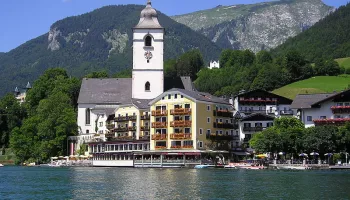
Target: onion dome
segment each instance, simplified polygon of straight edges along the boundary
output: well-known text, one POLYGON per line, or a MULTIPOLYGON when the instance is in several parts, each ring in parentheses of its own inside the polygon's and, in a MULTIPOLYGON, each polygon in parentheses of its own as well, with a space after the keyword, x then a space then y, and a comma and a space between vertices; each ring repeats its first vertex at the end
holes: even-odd
POLYGON ((133 28, 149 29, 150 28, 162 28, 158 21, 158 16, 157 11, 153 8, 150 0, 148 0, 146 7, 142 10, 140 15, 140 19, 139 23, 133 28))

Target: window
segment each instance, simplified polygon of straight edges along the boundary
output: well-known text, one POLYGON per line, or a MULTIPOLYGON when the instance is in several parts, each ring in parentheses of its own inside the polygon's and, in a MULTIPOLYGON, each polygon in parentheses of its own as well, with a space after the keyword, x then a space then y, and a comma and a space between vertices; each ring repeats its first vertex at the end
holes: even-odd
POLYGON ((337 103, 337 106, 343 106, 343 103, 337 103))
POLYGON ((86 130, 86 133, 89 134, 89 130, 86 130))
POLYGON ((103 126, 103 122, 100 122, 99 125, 101 128, 103 126))
POLYGON ((210 123, 210 117, 207 118, 207 123, 210 123))
POLYGON ((182 96, 181 94, 181 98, 184 98, 183 94, 182 96))
POLYGON ((147 82, 145 84, 145 91, 150 91, 150 84, 151 83, 147 82))
POLYGON ((320 119, 326 119, 326 116, 320 116, 320 119))
POLYGON ((162 97, 162 100, 164 100, 164 97, 162 97))
POLYGON ((86 116, 86 124, 89 125, 91 121, 90 115, 90 111, 91 112, 89 108, 87 108, 86 111, 85 115, 86 114, 85 118, 86 116))
POLYGON ((210 135, 211 134, 211 130, 209 128, 207 131, 207 135, 210 135))
POLYGON ((207 105, 207 111, 210 111, 211 107, 210 109, 210 105, 207 105))
POLYGON ((174 99, 177 99, 177 94, 175 94, 174 97, 174 99))
POLYGON ((202 135, 203 133, 203 129, 201 127, 199 130, 199 134, 202 135))
POLYGON ((171 95, 169 93, 168 98, 169 99, 171 99, 171 95))
POLYGON ((146 35, 145 42, 145 46, 150 47, 152 46, 152 38, 149 34, 147 37, 146 35))
POLYGON ((307 120, 308 122, 312 121, 312 116, 307 116, 307 120))
POLYGON ((203 142, 201 141, 199 141, 199 148, 203 148, 203 142))
POLYGON ((185 104, 185 108, 190 108, 190 104, 185 104))

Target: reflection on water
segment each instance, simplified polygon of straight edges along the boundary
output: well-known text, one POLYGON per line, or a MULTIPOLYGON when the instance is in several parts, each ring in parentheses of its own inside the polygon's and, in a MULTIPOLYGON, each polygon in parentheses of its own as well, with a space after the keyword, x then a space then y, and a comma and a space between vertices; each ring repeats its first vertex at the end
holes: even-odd
POLYGON ((350 171, 272 171, 266 170, 256 171, 213 169, 144 169, 122 168, 39 168, 5 167, 0 169, 0 199, 183 199, 305 199, 350 199, 350 171))

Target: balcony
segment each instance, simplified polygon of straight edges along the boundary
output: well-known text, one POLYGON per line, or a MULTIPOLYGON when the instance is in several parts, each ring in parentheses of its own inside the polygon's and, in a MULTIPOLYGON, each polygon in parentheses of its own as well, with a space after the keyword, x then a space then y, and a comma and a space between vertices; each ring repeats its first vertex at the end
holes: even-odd
POLYGON ((140 136, 139 139, 140 140, 148 140, 146 141, 150 140, 150 136, 148 135, 142 135, 144 136, 140 136))
POLYGON ((193 145, 186 145, 184 146, 171 146, 171 149, 194 149, 193 145))
POLYGON ((335 114, 344 114, 342 113, 346 114, 349 114, 350 112, 350 106, 332 106, 331 109, 334 115, 335 114))
POLYGON ((152 128, 167 128, 167 122, 152 122, 152 128))
POLYGON ((156 111, 152 111, 152 116, 167 116, 168 115, 168 111, 166 110, 154 110, 156 111))
POLYGON ((239 101, 241 103, 257 104, 270 103, 275 104, 277 103, 277 99, 273 99, 269 98, 271 99, 265 98, 267 99, 261 98, 250 98, 244 99, 246 98, 240 98, 239 101))
POLYGON ((125 116, 115 117, 115 122, 120 122, 131 121, 135 121, 137 118, 136 114, 135 116, 125 116))
POLYGON ((213 125, 214 128, 218 128, 229 129, 233 129, 236 127, 232 124, 228 123, 216 122, 214 122, 213 125))
POLYGON ((148 126, 142 126, 141 129, 141 131, 150 131, 150 127, 148 126))
POLYGON ((231 111, 225 110, 214 110, 213 113, 214 116, 221 117, 233 118, 233 113, 231 111))
POLYGON ((350 118, 338 118, 336 119, 320 119, 314 120, 315 125, 321 125, 319 126, 326 125, 343 125, 348 122, 350 122, 350 118))
POLYGON ((150 115, 142 115, 141 118, 141 120, 150 120, 150 115))
POLYGON ((281 112, 280 110, 280 115, 293 115, 294 114, 293 110, 282 110, 281 112))
POLYGON ((128 132, 129 131, 128 128, 124 127, 119 127, 114 129, 116 133, 117 132, 128 132))
POLYGON ((115 137, 115 133, 109 133, 105 134, 106 139, 107 138, 110 138, 115 137))
MULTIPOLYGON (((240 110, 241 113, 249 114, 256 113, 266 114, 268 112, 265 110, 259 110, 251 109, 248 109, 244 110, 240 110)), ((271 112, 273 113, 269 113, 269 114, 273 114, 276 112, 271 112)))
POLYGON ((238 135, 233 135, 232 138, 233 136, 233 140, 239 140, 240 138, 240 136, 238 135))
POLYGON ((192 121, 186 121, 180 120, 182 121, 172 121, 170 126, 173 127, 191 127, 192 125, 192 121))
POLYGON ((137 127, 135 126, 129 126, 128 129, 128 131, 136 131, 137 127))
POLYGON ((131 141, 136 140, 136 138, 131 136, 118 136, 120 137, 115 137, 111 138, 110 142, 111 141, 131 141))
POLYGON ((245 127, 244 126, 243 131, 248 132, 260 132, 264 130, 266 128, 260 127, 245 127))
POLYGON ((233 138, 232 135, 217 134, 213 133, 214 134, 206 135, 207 140, 208 139, 213 140, 226 140, 230 141, 234 139, 233 138))
POLYGON ((108 130, 114 129, 115 128, 115 124, 107 124, 106 127, 108 130))
POLYGON ((168 148, 165 146, 155 146, 155 149, 158 150, 163 150, 168 148))
POLYGON ((177 109, 172 109, 170 112, 171 115, 191 115, 191 108, 175 108, 177 109))
POLYGON ((175 134, 170 134, 170 139, 175 140, 191 139, 192 139, 192 134, 188 133, 173 133, 175 134))
POLYGON ((167 134, 155 134, 157 135, 152 135, 152 140, 157 140, 155 141, 163 140, 167 140, 167 134))

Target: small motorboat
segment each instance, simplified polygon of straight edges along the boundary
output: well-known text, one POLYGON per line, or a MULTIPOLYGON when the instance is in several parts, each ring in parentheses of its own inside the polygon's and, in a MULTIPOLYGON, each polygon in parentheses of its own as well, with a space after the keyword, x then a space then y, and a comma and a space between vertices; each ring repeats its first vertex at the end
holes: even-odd
POLYGON ((295 166, 289 165, 287 166, 278 166, 277 169, 284 170, 304 170, 311 169, 310 167, 306 166, 295 166))
POLYGON ((247 165, 243 166, 245 165, 239 165, 241 166, 236 166, 237 168, 242 169, 258 170, 265 169, 265 167, 261 165, 247 165))
POLYGON ((233 169, 237 169, 237 167, 233 164, 235 163, 229 163, 229 164, 224 166, 224 168, 233 169))
POLYGON ((193 168, 198 169, 210 168, 214 168, 216 166, 214 165, 195 165, 195 167, 193 168))
POLYGON ((4 165, 0 163, 0 167, 4 167, 4 165))

